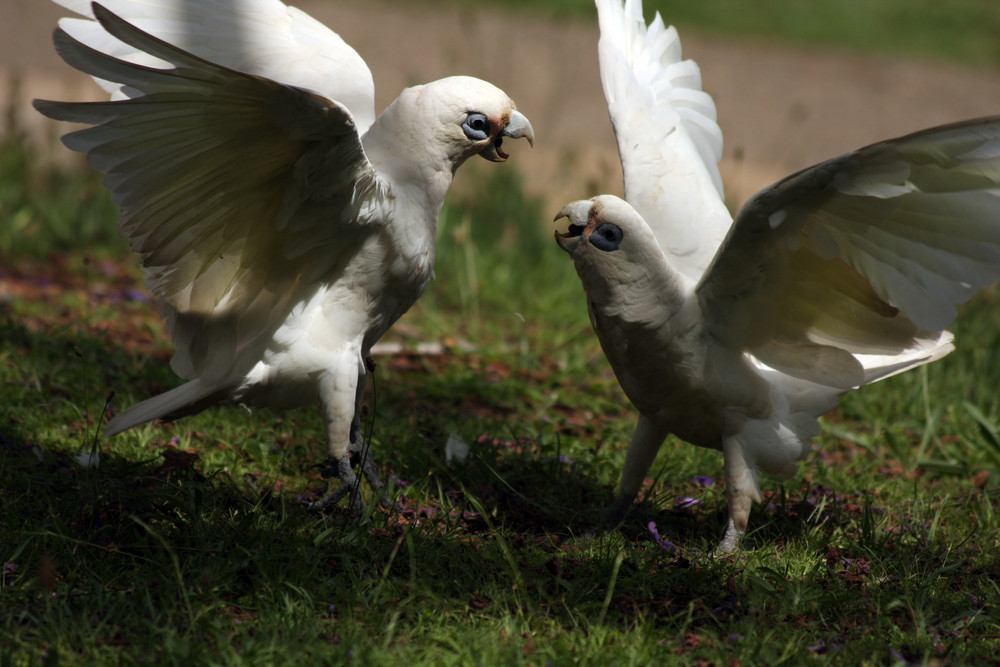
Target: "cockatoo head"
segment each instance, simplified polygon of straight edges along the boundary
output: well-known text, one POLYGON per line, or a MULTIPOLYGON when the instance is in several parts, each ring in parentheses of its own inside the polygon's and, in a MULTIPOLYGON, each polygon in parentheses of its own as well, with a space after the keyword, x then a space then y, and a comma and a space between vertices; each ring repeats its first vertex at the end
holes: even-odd
POLYGON ((601 319, 609 317, 647 325, 656 328, 671 317, 684 303, 677 272, 670 265, 648 224, 629 204, 615 196, 602 195, 589 200, 574 201, 566 206, 557 214, 556 219, 569 218, 569 230, 565 233, 555 232, 556 241, 571 257, 586 294, 593 325, 599 336, 610 335, 608 330, 602 331, 601 319))
POLYGON ((480 79, 464 76, 454 76, 406 89, 397 101, 408 110, 408 121, 420 125, 412 131, 432 135, 434 140, 423 145, 436 147, 445 154, 440 156, 448 160, 456 167, 476 153, 493 162, 503 162, 509 157, 502 149, 503 139, 508 138, 526 138, 531 146, 534 138, 532 126, 526 117, 516 110, 514 102, 502 90, 480 79))
POLYGON ((669 282, 670 270, 666 258, 649 226, 629 204, 615 196, 602 195, 589 200, 581 200, 570 203, 559 212, 555 219, 568 218, 570 223, 567 233, 555 232, 555 239, 561 248, 571 255, 577 272, 592 305, 608 312, 629 312, 631 319, 641 319, 646 315, 647 301, 669 282))
POLYGON ((556 215, 555 220, 568 217, 570 224, 567 233, 555 232, 555 239, 559 246, 573 257, 578 269, 590 267, 602 272, 612 271, 616 273, 627 272, 628 265, 647 266, 652 261, 663 262, 663 255, 650 227, 629 204, 617 197, 610 195, 602 195, 589 200, 578 200, 567 205, 556 215))

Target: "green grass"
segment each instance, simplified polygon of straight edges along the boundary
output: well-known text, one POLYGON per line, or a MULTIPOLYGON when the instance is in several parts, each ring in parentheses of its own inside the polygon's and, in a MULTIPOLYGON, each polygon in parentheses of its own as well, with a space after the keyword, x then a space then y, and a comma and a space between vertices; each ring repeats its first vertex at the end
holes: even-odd
POLYGON ((15 131, 6 141, 0 151, 0 253, 7 258, 28 254, 36 256, 52 251, 58 252, 80 247, 81 242, 103 246, 116 246, 117 232, 107 221, 115 217, 116 211, 97 174, 82 178, 79 174, 63 169, 40 170, 33 167, 30 142, 15 131))
POLYGON ((368 426, 380 469, 393 481, 393 510, 376 510, 358 527, 342 507, 325 516, 310 515, 297 502, 322 494, 325 484, 313 465, 324 459, 320 415, 312 408, 281 414, 222 407, 171 425, 144 427, 107 441, 96 439, 106 402, 122 406, 177 384, 168 367, 169 347, 131 259, 114 238, 113 216, 93 174, 39 172, 16 144, 0 148, 0 164, 21 166, 2 175, 0 219, 20 223, 0 229, 0 604, 0 665, 181 664, 796 664, 829 657, 844 664, 887 664, 899 661, 984 664, 1000 652, 998 518, 1000 330, 995 325, 999 294, 988 290, 967 307, 955 327, 959 349, 944 361, 852 393, 829 419, 798 476, 782 485, 767 481, 764 504, 754 508, 745 552, 730 558, 709 557, 726 518, 721 457, 674 441, 664 446, 641 504, 620 533, 588 537, 602 506, 611 499, 634 418, 596 345, 573 268, 549 237, 548 213, 524 195, 512 169, 490 169, 481 190, 451 200, 442 217, 436 278, 425 297, 388 338, 404 343, 445 341, 446 354, 380 356, 368 426), (471 457, 461 465, 445 463, 444 444, 453 433, 470 445, 471 457), (650 521, 673 547, 654 542, 650 521), (99 453, 97 468, 81 464, 99 453))
MULTIPOLYGON (((778 40, 806 47, 820 46, 899 57, 950 61, 985 67, 998 67, 1000 59, 1000 3, 983 0, 953 0, 949 2, 930 0, 764 0, 749 2, 738 0, 644 0, 643 5, 647 20, 658 10, 667 23, 676 25, 682 30, 693 30, 741 39, 768 41, 778 40)), ((559 16, 595 17, 596 13, 590 0, 496 0, 494 4, 559 16)), ((455 0, 433 0, 438 3, 465 5, 455 0)))

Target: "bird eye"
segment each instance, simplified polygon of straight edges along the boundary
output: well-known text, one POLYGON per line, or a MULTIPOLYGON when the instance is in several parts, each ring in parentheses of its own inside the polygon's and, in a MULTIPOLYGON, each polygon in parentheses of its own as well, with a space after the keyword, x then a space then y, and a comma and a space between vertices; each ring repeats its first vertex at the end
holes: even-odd
POLYGON ((623 231, 619 226, 609 222, 606 222, 599 225, 589 236, 589 243, 600 250, 607 252, 616 250, 620 247, 623 237, 623 231))
POLYGON ((487 117, 483 113, 474 112, 469 114, 462 126, 466 136, 470 139, 476 141, 483 140, 489 137, 490 127, 490 123, 487 117))

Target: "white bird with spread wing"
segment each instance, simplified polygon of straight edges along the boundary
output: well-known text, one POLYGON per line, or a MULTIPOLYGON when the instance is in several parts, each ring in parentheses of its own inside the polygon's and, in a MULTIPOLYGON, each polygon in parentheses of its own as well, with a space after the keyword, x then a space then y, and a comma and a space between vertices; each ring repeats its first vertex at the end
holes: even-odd
POLYGON ((953 349, 951 335, 943 330, 955 318, 957 305, 1000 278, 1000 116, 963 122, 876 144, 802 170, 755 194, 733 220, 724 207, 718 165, 722 142, 712 99, 701 90, 698 67, 681 59, 679 37, 657 17, 646 27, 639 1, 597 0, 601 34, 599 48, 601 75, 623 167, 627 202, 608 194, 567 205, 556 218, 569 217, 569 232, 556 235, 559 245, 571 255, 586 292, 591 322, 620 384, 640 413, 629 447, 616 501, 606 512, 606 522, 616 526, 628 511, 663 440, 671 433, 692 444, 723 451, 730 520, 719 551, 732 551, 745 531, 752 502, 760 500, 759 471, 782 478, 792 475, 818 428, 817 417, 832 409, 846 391, 942 357, 953 349))
MULTIPOLYGON (((285 409, 318 400, 323 408, 329 456, 342 485, 312 506, 326 508, 349 493, 355 513, 363 507, 348 452, 362 450, 358 421, 370 348, 420 296, 432 274, 437 219, 455 170, 473 154, 498 162, 507 158, 501 147, 504 138, 534 138, 531 126, 507 95, 489 83, 469 77, 452 77, 407 89, 376 119, 372 75, 357 53, 337 35, 307 15, 276 0, 147 0, 106 0, 107 7, 78 0, 58 1, 85 18, 63 19, 55 35, 56 49, 69 64, 93 76, 112 96, 112 101, 91 103, 36 102, 36 108, 51 118, 93 125, 63 137, 68 147, 86 153, 120 207, 119 230, 142 259, 147 285, 160 300, 175 352, 171 365, 188 383, 126 409, 109 422, 107 436, 156 419, 175 419, 223 401, 285 409)), ((361 464, 374 488, 380 486, 369 456, 361 464)))

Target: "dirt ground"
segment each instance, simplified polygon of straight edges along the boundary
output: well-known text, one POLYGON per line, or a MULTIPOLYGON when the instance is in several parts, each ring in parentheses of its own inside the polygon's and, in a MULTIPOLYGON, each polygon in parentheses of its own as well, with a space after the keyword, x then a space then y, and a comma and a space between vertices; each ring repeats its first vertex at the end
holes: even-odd
MULTIPOLYGON (((537 138, 535 150, 516 144, 512 162, 525 176, 528 187, 555 209, 568 199, 621 190, 618 160, 597 73, 597 21, 558 21, 476 4, 477 11, 362 0, 304 0, 294 3, 340 33, 367 61, 376 81, 377 109, 383 108, 405 86, 453 74, 466 74, 488 79, 508 92, 534 124, 537 138)), ((759 187, 795 169, 868 143, 954 120, 1000 113, 1000 68, 978 70, 950 65, 862 57, 825 50, 803 50, 759 42, 727 40, 687 31, 681 33, 685 55, 701 65, 705 89, 715 97, 726 142, 723 171, 730 203, 739 203, 759 187)), ((29 131, 45 156, 62 153, 53 140, 59 130, 30 109, 30 98, 97 99, 99 91, 86 78, 65 66, 52 50, 50 36, 56 20, 67 12, 44 0, 0 0, 5 20, 0 23, 0 134, 14 126, 29 131)))

